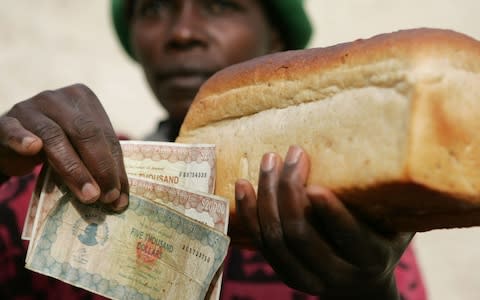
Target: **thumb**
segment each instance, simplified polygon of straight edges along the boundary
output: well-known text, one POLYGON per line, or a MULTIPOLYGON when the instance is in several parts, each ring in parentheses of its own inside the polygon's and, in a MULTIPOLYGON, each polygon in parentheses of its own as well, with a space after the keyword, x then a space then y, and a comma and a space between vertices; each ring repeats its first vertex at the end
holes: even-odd
POLYGON ((39 153, 43 146, 42 140, 37 136, 23 127, 17 119, 11 117, 5 116, 0 117, 0 146, 3 146, 22 156, 33 156, 39 153))

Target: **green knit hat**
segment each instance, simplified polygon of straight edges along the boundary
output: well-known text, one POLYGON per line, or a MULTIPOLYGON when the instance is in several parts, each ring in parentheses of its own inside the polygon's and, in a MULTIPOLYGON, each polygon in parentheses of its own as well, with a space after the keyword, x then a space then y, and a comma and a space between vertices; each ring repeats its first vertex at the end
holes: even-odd
MULTIPOLYGON (((267 8, 269 14, 275 26, 277 26, 286 42, 287 50, 305 48, 311 38, 312 32, 312 26, 304 9, 303 0, 263 0, 267 8)), ((127 0, 111 0, 111 11, 114 27, 121 44, 130 57, 134 58, 129 39, 129 29, 126 8, 127 0)))

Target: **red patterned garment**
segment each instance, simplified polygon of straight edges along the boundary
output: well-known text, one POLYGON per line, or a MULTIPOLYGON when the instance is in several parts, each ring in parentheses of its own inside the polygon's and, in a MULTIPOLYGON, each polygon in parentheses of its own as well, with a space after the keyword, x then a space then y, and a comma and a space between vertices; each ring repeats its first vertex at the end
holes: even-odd
MULTIPOLYGON (((233 248, 228 255, 224 275, 224 283, 222 291, 222 299, 241 300, 255 300, 268 299, 291 300, 307 300, 320 299, 317 297, 307 295, 292 289, 280 282, 276 276, 274 271, 264 260, 258 252, 238 249, 233 248)), ((427 299, 425 290, 412 248, 408 247, 395 271, 397 286, 402 300, 423 300, 427 299)))
MULTIPOLYGON (((55 279, 29 271, 24 266, 27 243, 21 240, 21 233, 28 206, 29 200, 33 190, 37 172, 23 177, 14 177, 0 185, 0 299, 60 299, 103 299, 103 298, 59 281, 55 279)), ((281 300, 314 299, 318 298, 303 294, 289 288, 279 281, 272 269, 257 252, 237 249, 231 249, 227 258, 222 295, 222 299, 241 300, 274 299, 281 300)), ((403 300, 422 300, 426 299, 425 291, 412 249, 410 247, 403 256, 395 272, 399 291, 403 300)))

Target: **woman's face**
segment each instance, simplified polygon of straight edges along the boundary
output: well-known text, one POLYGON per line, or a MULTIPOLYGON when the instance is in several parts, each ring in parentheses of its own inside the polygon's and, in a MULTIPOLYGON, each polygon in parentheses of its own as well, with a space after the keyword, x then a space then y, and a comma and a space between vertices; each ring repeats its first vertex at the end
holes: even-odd
POLYGON ((131 22, 131 39, 133 50, 138 61, 142 65, 147 79, 154 93, 173 119, 177 121, 182 121, 194 97, 202 83, 217 71, 230 65, 272 52, 281 50, 283 46, 276 31, 271 27, 260 1, 256 0, 137 0, 133 6, 133 16, 131 22))

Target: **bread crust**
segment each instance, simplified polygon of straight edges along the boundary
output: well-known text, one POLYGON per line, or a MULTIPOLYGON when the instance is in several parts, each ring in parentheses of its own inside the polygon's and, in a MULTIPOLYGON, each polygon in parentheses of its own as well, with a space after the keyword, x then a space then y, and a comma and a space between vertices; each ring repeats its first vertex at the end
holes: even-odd
MULTIPOLYGON (((310 98, 306 95, 302 97, 297 95, 300 86, 287 91, 277 89, 274 83, 281 84, 287 82, 302 81, 304 77, 311 75, 318 76, 329 73, 333 70, 343 69, 348 72, 358 66, 370 65, 382 61, 393 60, 414 62, 430 56, 446 57, 456 60, 456 54, 462 54, 463 61, 453 62, 460 68, 476 72, 480 69, 480 60, 468 61, 468 58, 478 58, 480 51, 478 41, 466 35, 454 31, 428 28, 419 28, 378 35, 368 39, 362 39, 329 47, 281 52, 256 58, 245 62, 228 67, 214 74, 200 89, 182 126, 183 131, 191 130, 214 122, 253 114, 266 109, 284 107, 310 101, 316 101, 320 99, 310 98), (246 89, 256 86, 255 92, 265 93, 265 98, 273 94, 272 98, 252 103, 248 96, 243 95, 246 89), (279 97, 283 101, 276 101, 279 97)), ((356 78, 342 88, 358 85, 365 85, 364 78, 356 78)), ((337 83, 334 78, 330 81, 323 81, 321 86, 310 87, 317 90, 337 83)), ((383 84, 395 84, 393 77, 391 81, 383 84)))
POLYGON ((335 193, 362 218, 385 229, 399 231, 423 231, 432 229, 480 225, 480 103, 480 42, 454 31, 422 28, 395 32, 330 47, 284 52, 262 57, 224 69, 216 74, 203 85, 193 103, 182 126, 177 142, 194 143, 213 143, 217 145, 217 174, 216 193, 230 199, 234 215, 234 181, 239 178, 246 178, 256 185, 260 160, 263 153, 272 151, 284 154, 290 144, 299 144, 310 154, 312 165, 308 183, 324 185, 335 193))

